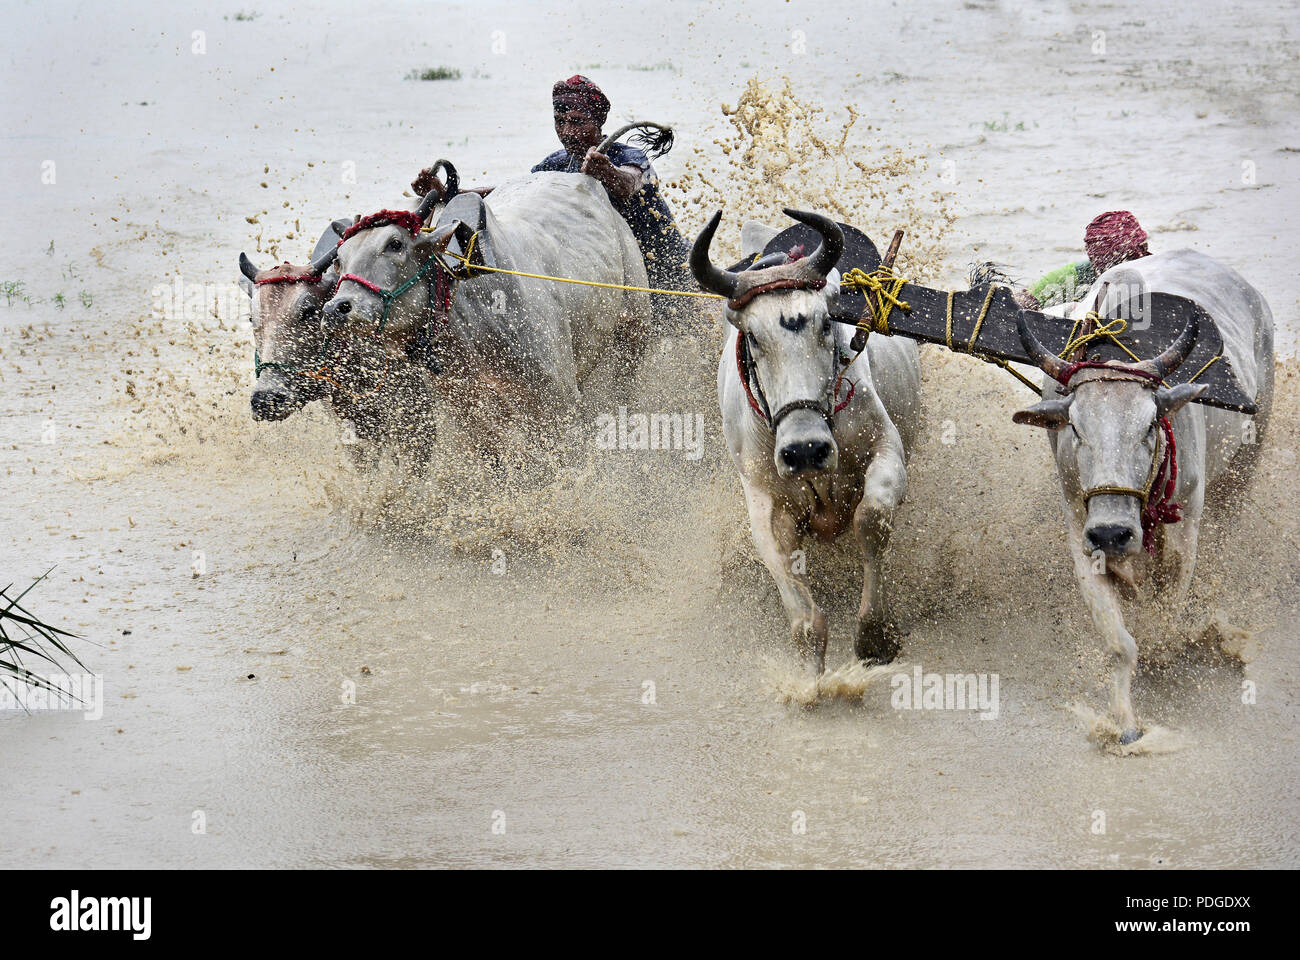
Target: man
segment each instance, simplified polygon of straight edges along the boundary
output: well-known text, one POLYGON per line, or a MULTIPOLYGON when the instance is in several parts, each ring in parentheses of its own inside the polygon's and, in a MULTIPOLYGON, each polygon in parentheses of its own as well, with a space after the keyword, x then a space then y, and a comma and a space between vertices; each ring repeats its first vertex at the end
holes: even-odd
POLYGON ((1053 270, 1038 280, 1021 299, 1021 305, 1032 310, 1078 300, 1101 274, 1115 265, 1149 255, 1148 236, 1130 211, 1111 211, 1100 215, 1087 225, 1084 243, 1088 259, 1053 270))
MULTIPOLYGON (((611 107, 606 95, 587 77, 577 75, 555 83, 552 90, 554 127, 562 148, 532 167, 532 172, 550 171, 588 174, 604 186, 613 206, 627 222, 642 251, 651 287, 676 290, 697 290, 686 265, 690 250, 676 226, 673 214, 659 191, 658 180, 646 152, 626 144, 614 143, 604 155, 595 149, 603 139, 602 128, 611 107)), ((678 297, 651 295, 655 315, 663 319, 672 318, 678 297)), ((411 186, 421 194, 436 186, 441 188, 431 168, 424 170, 411 186)), ((475 190, 486 197, 492 188, 475 190)))

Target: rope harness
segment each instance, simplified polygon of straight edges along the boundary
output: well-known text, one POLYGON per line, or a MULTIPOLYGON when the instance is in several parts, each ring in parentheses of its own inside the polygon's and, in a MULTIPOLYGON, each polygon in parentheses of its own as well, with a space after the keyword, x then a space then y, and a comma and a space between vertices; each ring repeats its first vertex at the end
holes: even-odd
MULTIPOLYGON (((833 417, 847 407, 856 392, 856 384, 850 379, 848 392, 842 401, 836 402, 848 367, 856 357, 851 359, 840 353, 837 342, 836 357, 841 367, 829 392, 829 399, 798 399, 786 403, 772 414, 757 378, 757 372, 743 331, 738 331, 736 342, 736 360, 738 374, 751 410, 775 433, 782 419, 794 410, 805 409, 816 411, 833 430, 833 417)), ((825 280, 817 278, 780 278, 751 288, 735 298, 728 300, 728 307, 733 310, 740 310, 761 294, 784 290, 820 290, 825 288, 825 280)))
MULTIPOLYGON (((1140 502, 1143 550, 1155 554, 1155 532, 1158 525, 1181 521, 1183 505, 1171 502, 1177 483, 1177 446, 1171 422, 1166 415, 1157 420, 1160 430, 1144 485, 1141 489, 1117 485, 1098 485, 1082 492, 1085 507, 1093 497, 1104 495, 1132 496, 1140 502)), ((1075 320, 1065 346, 1059 355, 1063 359, 1084 353, 1088 344, 1105 338, 1116 345, 1137 363, 1142 361, 1117 338, 1127 329, 1127 322, 1121 318, 1106 320, 1090 310, 1083 318, 1075 320)), ((1078 386, 1070 387, 1070 381, 1082 370, 1110 370, 1119 375, 1097 377, 1085 382, 1137 382, 1154 391, 1165 383, 1159 375, 1125 365, 1083 359, 1070 362, 1061 383, 1067 393, 1072 393, 1078 386)), ((1193 377, 1200 376, 1218 357, 1216 356, 1193 377)))

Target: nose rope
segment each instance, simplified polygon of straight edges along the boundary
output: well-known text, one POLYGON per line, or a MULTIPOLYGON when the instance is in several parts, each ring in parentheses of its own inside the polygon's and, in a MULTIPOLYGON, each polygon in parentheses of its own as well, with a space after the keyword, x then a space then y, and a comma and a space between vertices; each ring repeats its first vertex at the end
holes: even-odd
POLYGON ((1142 489, 1113 485, 1105 485, 1090 488, 1083 493, 1085 507, 1093 497, 1101 495, 1119 495, 1136 497, 1141 505, 1141 523, 1143 534, 1143 548, 1148 553, 1155 553, 1155 528, 1162 524, 1178 522, 1182 519, 1183 505, 1171 502, 1177 483, 1177 453, 1175 437, 1169 417, 1161 416, 1158 421, 1161 430, 1146 481, 1142 489), (1150 499, 1153 488, 1160 489, 1155 500, 1150 499))
MULTIPOLYGON (((751 410, 774 433, 785 415, 797 409, 809 409, 820 413, 829 425, 833 426, 832 418, 848 406, 856 391, 856 384, 848 379, 849 387, 847 395, 828 412, 827 405, 817 400, 796 400, 783 405, 774 415, 770 414, 768 406, 758 381, 752 358, 745 343, 745 334, 738 331, 736 351, 737 372, 751 410)), ((840 385, 845 378, 843 374, 852 361, 840 353, 837 343, 836 350, 837 357, 843 368, 834 381, 832 396, 838 397, 840 385)))

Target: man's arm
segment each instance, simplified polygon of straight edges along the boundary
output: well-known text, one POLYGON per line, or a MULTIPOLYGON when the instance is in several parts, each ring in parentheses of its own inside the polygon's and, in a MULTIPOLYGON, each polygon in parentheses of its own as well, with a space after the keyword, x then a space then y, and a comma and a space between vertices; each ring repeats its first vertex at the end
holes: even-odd
MULTIPOLYGON (((422 170, 415 180, 411 184, 412 190, 420 196, 426 195, 431 189, 437 189, 440 198, 445 194, 445 186, 437 176, 433 166, 422 170)), ((462 187, 459 192, 473 192, 486 197, 495 187, 462 187)))
POLYGON ((581 172, 590 175, 604 186, 613 198, 625 200, 631 197, 641 189, 643 182, 643 170, 636 166, 615 166, 606 155, 599 152, 593 147, 588 150, 581 168, 581 172))

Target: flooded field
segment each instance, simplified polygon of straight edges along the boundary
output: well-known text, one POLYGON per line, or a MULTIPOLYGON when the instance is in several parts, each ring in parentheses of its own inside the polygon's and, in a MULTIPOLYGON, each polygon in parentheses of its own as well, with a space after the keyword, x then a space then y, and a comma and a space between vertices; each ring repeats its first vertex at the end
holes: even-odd
POLYGON ((2 859, 18 866, 1295 867, 1299 861, 1300 512, 1294 494, 1300 411, 1300 274, 1291 240, 1300 210, 1300 88, 1294 3, 1235 11, 1163 3, 1113 3, 795 4, 398 4, 358 21, 346 5, 323 3, 249 13, 165 5, 15 7, 5 63, 4 199, 12 222, 0 243, 0 576, 21 588, 52 568, 28 607, 85 638, 73 646, 104 681, 104 713, 0 711, 2 859), (995 259, 1026 279, 1082 256, 1083 225, 1103 209, 1133 209, 1159 251, 1192 246, 1235 267, 1269 300, 1278 328, 1277 398, 1258 473, 1237 510, 1207 520, 1188 624, 1134 623, 1144 660, 1133 688, 1137 711, 1153 729, 1135 756, 1116 756, 1088 736, 1105 700, 1105 660, 1072 575, 1052 461, 1041 432, 1010 423, 1031 394, 1000 370, 929 347, 922 350, 924 419, 886 569, 892 607, 905 633, 900 659, 884 671, 853 670, 851 634, 861 575, 851 540, 809 556, 831 614, 830 677, 814 690, 798 669, 775 588, 753 553, 739 481, 725 452, 715 392, 718 317, 702 314, 692 335, 655 343, 637 387, 608 409, 702 418, 698 449, 604 450, 591 442, 540 484, 512 484, 464 453, 465 432, 445 422, 430 477, 414 482, 389 465, 358 474, 320 404, 278 425, 251 420, 252 344, 236 259, 303 261, 329 219, 395 205, 419 168, 447 155, 470 185, 502 183, 554 150, 548 87, 577 71, 594 78, 615 102, 609 125, 641 117, 674 124, 679 146, 656 165, 687 236, 723 205, 719 258, 735 252, 744 219, 781 223, 782 205, 830 210, 883 242, 906 226, 901 270, 939 286, 962 287, 970 262, 995 259), (996 676, 997 712, 897 709, 895 674, 996 676), (443 65, 460 78, 424 83, 405 74, 443 65))

